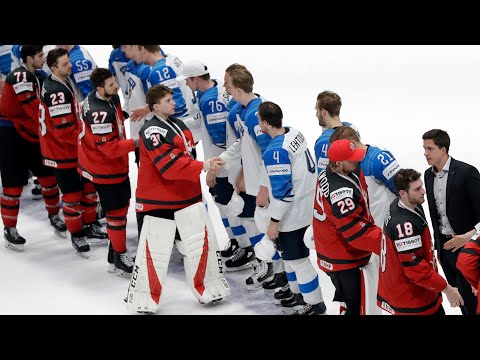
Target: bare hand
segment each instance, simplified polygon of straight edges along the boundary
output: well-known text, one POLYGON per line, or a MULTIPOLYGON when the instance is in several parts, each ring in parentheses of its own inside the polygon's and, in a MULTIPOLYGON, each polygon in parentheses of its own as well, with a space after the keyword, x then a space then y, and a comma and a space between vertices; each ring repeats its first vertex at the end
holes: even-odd
POLYGON ((444 244, 443 247, 445 250, 449 250, 453 252, 454 252, 460 249, 468 242, 470 238, 467 234, 462 234, 464 235, 456 235, 451 239, 444 244))
POLYGON ((452 286, 448 284, 446 288, 442 291, 444 291, 451 306, 455 308, 461 305, 464 305, 464 301, 457 288, 452 286))
POLYGON ((277 222, 270 221, 269 228, 268 226, 267 233, 267 237, 271 240, 275 240, 277 239, 279 235, 278 224, 277 222))
POLYGON ((145 118, 149 115, 150 111, 147 105, 146 107, 137 108, 133 110, 131 115, 130 116, 130 121, 134 122, 139 121, 145 118))
POLYGON ((215 175, 212 171, 208 171, 206 175, 206 182, 208 187, 213 188, 217 184, 216 179, 216 173, 215 175))
POLYGON ((259 207, 264 208, 268 208, 269 204, 269 200, 268 202, 269 197, 268 188, 261 186, 260 185, 260 189, 258 195, 257 193, 256 201, 256 205, 259 207))
POLYGON ((477 296, 478 294, 478 290, 474 287, 472 285, 472 292, 474 296, 477 296))
POLYGON ((236 181, 236 185, 237 193, 245 192, 245 183, 244 178, 243 167, 240 171, 236 181))
POLYGON ((209 159, 204 162, 203 169, 205 171, 210 171, 215 175, 219 173, 222 167, 225 163, 222 159, 218 157, 214 157, 209 159))

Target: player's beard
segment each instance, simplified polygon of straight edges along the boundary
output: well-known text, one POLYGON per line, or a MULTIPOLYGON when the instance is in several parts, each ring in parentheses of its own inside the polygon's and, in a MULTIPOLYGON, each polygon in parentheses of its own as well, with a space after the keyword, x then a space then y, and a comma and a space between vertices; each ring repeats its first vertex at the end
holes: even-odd
POLYGON ((106 90, 108 89, 103 88, 105 89, 105 97, 110 97, 110 98, 115 96, 115 94, 116 96, 118 92, 118 88, 110 93, 106 90))

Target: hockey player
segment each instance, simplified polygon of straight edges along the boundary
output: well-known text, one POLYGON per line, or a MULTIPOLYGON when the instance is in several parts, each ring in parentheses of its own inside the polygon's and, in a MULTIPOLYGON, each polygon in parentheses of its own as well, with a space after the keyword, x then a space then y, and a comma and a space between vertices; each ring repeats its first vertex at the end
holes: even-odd
POLYGON ((29 169, 37 177, 42 187, 42 193, 51 224, 58 235, 65 237, 67 228, 59 216, 59 189, 52 169, 43 165, 39 141, 39 112, 40 94, 43 78, 36 70, 41 69, 44 63, 43 45, 24 45, 20 53, 25 64, 10 72, 7 78, 0 101, 0 170, 2 178, 3 194, 0 202, 2 219, 5 227, 4 229, 5 245, 15 250, 22 251, 26 240, 19 235, 16 227, 20 204, 20 198, 23 188, 28 182, 28 175, 29 169))
MULTIPOLYGON (((141 55, 139 51, 139 45, 122 45, 122 49, 129 60, 125 68, 125 75, 127 79, 127 88, 125 100, 125 104, 128 105, 123 109, 128 112, 130 116, 133 116, 133 109, 137 109, 146 106, 146 93, 148 89, 148 78, 150 74, 150 66, 143 63, 141 55)), ((145 122, 145 118, 130 122, 130 137, 133 139, 139 139, 139 131, 145 122)), ((135 150, 135 161, 138 167, 140 158, 139 151, 139 146, 135 150)))
MULTIPOLYGON (((236 180, 236 190, 242 197, 245 203, 244 210, 240 217, 253 246, 262 239, 263 235, 255 225, 254 214, 256 206, 263 207, 268 207, 268 179, 262 159, 262 154, 271 140, 269 136, 261 132, 257 114, 258 106, 264 101, 253 90, 254 79, 251 73, 245 68, 235 66, 227 68, 223 82, 228 91, 239 104, 231 110, 231 114, 235 116, 236 120, 234 126, 239 135, 239 139, 219 156, 227 163, 227 169, 230 162, 242 158, 242 168, 236 180)), ((247 286, 253 286, 265 281, 269 281, 273 276, 274 271, 272 262, 258 260, 254 268, 254 274, 246 280, 247 286)), ((253 260, 253 249, 248 247, 242 250, 235 256, 226 262, 227 269, 234 268, 253 260)))
POLYGON ((322 91, 317 97, 315 108, 318 121, 323 130, 323 132, 316 142, 314 148, 315 154, 315 158, 317 162, 317 174, 320 174, 327 166, 329 162, 328 157, 328 149, 330 145, 329 138, 337 127, 344 126, 349 126, 353 127, 353 125, 347 122, 341 122, 339 117, 342 104, 340 96, 334 92, 328 91, 322 91))
POLYGON ((6 77, 10 72, 12 68, 12 45, 0 45, 0 97, 3 88, 6 77))
POLYGON ((114 76, 122 92, 124 100, 123 108, 126 112, 128 108, 126 94, 127 96, 127 85, 126 66, 129 60, 124 51, 123 50, 122 45, 112 45, 113 49, 110 54, 108 64, 108 68, 114 76))
POLYGON ((360 268, 368 263, 372 253, 379 254, 382 235, 382 229, 375 225, 369 209, 367 188, 364 176, 358 163, 365 157, 365 149, 356 148, 352 142, 344 139, 336 141, 330 145, 328 152, 329 166, 318 176, 314 207, 313 226, 315 242, 319 268, 329 275, 336 289, 334 301, 346 302, 346 315, 359 315, 361 311, 361 281, 360 268))
POLYGON ((184 257, 184 264, 187 280, 196 298, 202 303, 208 303, 220 300, 231 292, 223 275, 215 233, 202 199, 200 176, 201 170, 218 172, 223 163, 218 157, 202 162, 193 159, 191 155, 193 137, 190 131, 182 121, 174 117, 175 109, 174 92, 166 86, 159 84, 150 88, 146 95, 147 103, 154 116, 146 122, 140 131, 140 159, 136 195, 136 204, 137 220, 140 240, 135 265, 127 297, 127 303, 130 310, 142 312, 156 312, 158 307, 177 228, 181 239, 176 241, 178 250, 184 257))
MULTIPOLYGON (((472 287, 472 292, 478 297, 478 291, 480 288, 480 223, 475 226, 475 233, 472 237, 470 241, 460 250, 457 261, 457 267, 472 287)), ((478 302, 476 313, 478 315, 480 315, 480 302, 478 302)))
POLYGON ((281 252, 291 292, 291 296, 281 302, 282 306, 294 308, 298 307, 296 314, 305 315, 319 315, 326 312, 326 307, 324 303, 317 273, 310 261, 310 251, 305 245, 303 240, 306 229, 311 224, 312 218, 315 182, 315 163, 309 151, 305 137, 296 129, 282 126, 283 114, 281 108, 276 104, 268 101, 262 103, 258 108, 258 117, 261 131, 272 138, 263 155, 263 159, 269 179, 271 192, 270 197, 269 213, 271 217, 266 235, 272 241, 276 243, 277 249, 281 252))
MULTIPOLYGON (((207 66, 196 60, 184 64, 183 72, 180 78, 185 78, 187 85, 192 91, 196 92, 200 110, 198 120, 201 125, 203 150, 205 159, 218 156, 226 149, 227 141, 227 131, 232 130, 227 128, 227 120, 229 112, 228 105, 229 97, 224 87, 218 84, 218 81, 211 79, 207 66)), ((228 205, 231 200, 234 189, 229 180, 227 169, 222 169, 217 175, 211 171, 207 172, 206 179, 207 184, 218 208, 230 239, 235 238, 230 226, 236 229, 238 236, 241 237, 243 242, 247 242, 246 246, 250 245, 244 229, 239 224, 238 216, 227 215, 229 212, 228 205)), ((233 167, 230 171, 237 171, 233 167)))
MULTIPOLYGON (((396 197, 393 182, 393 176, 400 170, 400 166, 393 155, 390 151, 369 145, 364 145, 360 140, 358 133, 354 128, 347 126, 341 126, 336 128, 329 140, 331 143, 337 140, 346 139, 354 143, 357 148, 366 149, 366 154, 360 163, 368 187, 369 203, 369 207, 373 218, 377 226, 382 227, 388 210, 391 203, 396 197)), ((364 288, 365 299, 362 298, 366 315, 380 315, 381 311, 376 304, 376 296, 378 284, 378 275, 379 259, 377 255, 372 254, 368 265, 361 268, 362 272, 362 284, 364 288)))
POLYGON ((66 49, 68 51, 70 60, 72 64, 72 75, 69 77, 74 88, 78 101, 82 102, 95 88, 90 80, 91 72, 98 67, 97 66, 93 58, 85 47, 78 45, 57 45, 57 47, 66 49))
POLYGON ((394 186, 400 197, 391 203, 385 223, 380 258, 380 271, 377 301, 379 307, 395 315, 445 315, 442 303, 442 291, 446 294, 451 306, 456 307, 463 305, 463 300, 457 288, 453 288, 438 272, 431 236, 422 206, 425 200, 425 191, 420 173, 412 169, 402 169, 394 176, 394 186))
POLYGON ((74 248, 81 253, 89 251, 89 245, 84 238, 107 239, 107 234, 96 220, 96 214, 97 196, 95 188, 91 182, 83 183, 77 173, 78 153, 78 137, 81 128, 79 106, 72 87, 68 79, 72 72, 72 68, 67 51, 61 48, 57 48, 50 51, 47 57, 47 63, 52 73, 45 79, 41 94, 41 102, 39 108, 40 132, 40 142, 44 165, 54 168, 55 175, 62 193, 63 211, 66 225, 71 235, 71 240, 74 248))
POLYGON ((107 231, 112 247, 109 251, 108 261, 111 265, 108 271, 115 272, 120 276, 132 273, 133 265, 132 257, 126 253, 126 235, 127 215, 131 194, 129 175, 128 153, 135 150, 135 143, 133 139, 126 139, 124 125, 124 117, 119 98, 117 93, 119 88, 112 73, 108 69, 98 68, 92 72, 90 80, 95 89, 85 98, 82 111, 82 130, 79 136, 78 159, 78 172, 86 179, 93 183, 100 198, 101 206, 106 213, 107 231))

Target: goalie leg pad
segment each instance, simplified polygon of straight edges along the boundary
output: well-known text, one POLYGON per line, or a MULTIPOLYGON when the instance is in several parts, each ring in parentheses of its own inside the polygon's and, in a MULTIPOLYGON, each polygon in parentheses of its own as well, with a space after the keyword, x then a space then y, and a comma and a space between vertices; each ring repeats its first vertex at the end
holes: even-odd
POLYGON ((137 251, 136 259, 127 295, 127 307, 128 311, 153 313, 157 312, 167 272, 172 250, 176 229, 175 221, 145 215, 137 251))
POLYGON ((175 212, 175 219, 181 239, 181 243, 184 256, 184 264, 187 282, 191 288, 193 293, 200 303, 208 303, 220 300, 230 294, 231 290, 229 285, 224 276, 223 266, 217 241, 213 226, 206 209, 202 204, 197 203, 184 209, 175 212))
POLYGON ((376 301, 378 285, 379 273, 379 258, 376 254, 372 254, 370 260, 368 264, 360 268, 361 278, 361 302, 360 315, 382 315, 382 310, 377 305, 377 301, 376 301))

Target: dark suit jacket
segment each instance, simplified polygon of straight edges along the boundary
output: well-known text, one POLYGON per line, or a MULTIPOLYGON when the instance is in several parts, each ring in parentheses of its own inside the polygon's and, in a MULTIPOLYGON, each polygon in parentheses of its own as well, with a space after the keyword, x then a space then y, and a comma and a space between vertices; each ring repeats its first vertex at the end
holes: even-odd
MULTIPOLYGON (((446 198, 447 217, 456 235, 460 235, 472 230, 476 224, 480 222, 480 174, 476 168, 466 163, 451 158, 451 163, 448 175, 446 198)), ((433 192, 434 175, 430 167, 425 172, 424 177, 429 208, 434 234, 436 249, 441 249, 439 237, 440 232, 439 227, 439 217, 435 202, 435 198, 433 192)))

